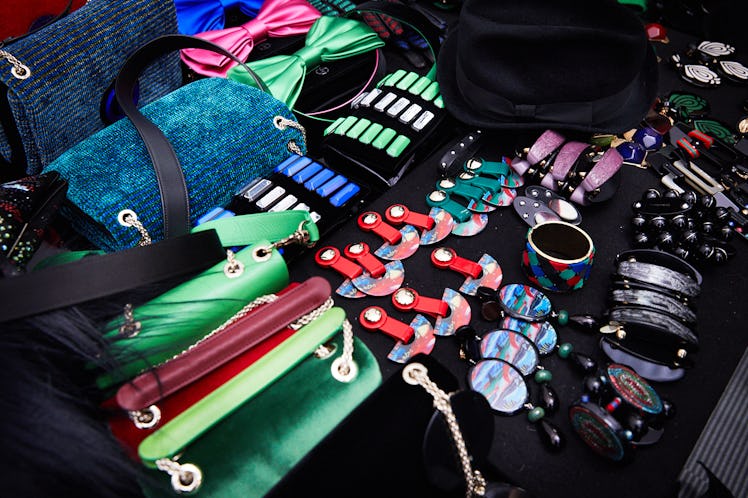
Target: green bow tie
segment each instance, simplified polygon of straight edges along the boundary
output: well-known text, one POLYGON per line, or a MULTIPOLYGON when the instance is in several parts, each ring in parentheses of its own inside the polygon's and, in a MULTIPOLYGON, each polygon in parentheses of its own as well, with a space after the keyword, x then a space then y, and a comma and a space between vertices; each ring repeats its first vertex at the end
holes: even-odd
MULTIPOLYGON (((303 86, 307 67, 313 68, 322 62, 343 59, 376 49, 385 44, 370 27, 364 23, 356 20, 337 17, 322 16, 316 21, 306 36, 306 46, 291 55, 280 55, 248 63, 249 67, 256 73, 267 86, 271 94, 277 99, 287 104, 289 108, 293 107, 303 86)), ((234 66, 228 73, 227 78, 257 87, 255 81, 242 66, 234 66)))

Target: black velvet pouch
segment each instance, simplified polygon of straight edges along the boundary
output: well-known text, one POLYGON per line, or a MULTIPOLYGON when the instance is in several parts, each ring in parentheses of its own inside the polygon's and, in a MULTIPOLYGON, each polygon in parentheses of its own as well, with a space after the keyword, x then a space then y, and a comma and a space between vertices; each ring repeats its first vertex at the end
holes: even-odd
MULTIPOLYGON (((270 491, 266 498, 314 495, 329 497, 428 497, 433 498, 465 496, 465 485, 455 451, 440 414, 435 415, 432 397, 420 387, 407 384, 399 371, 391 376, 270 491)), ((493 417, 481 397, 473 398, 474 392, 461 392, 452 396, 452 404, 475 467, 491 480, 499 474, 485 462, 493 432, 493 417)), ((429 378, 448 394, 458 389, 457 379, 442 365, 430 356, 419 355, 410 362, 418 362, 427 367, 429 378)))

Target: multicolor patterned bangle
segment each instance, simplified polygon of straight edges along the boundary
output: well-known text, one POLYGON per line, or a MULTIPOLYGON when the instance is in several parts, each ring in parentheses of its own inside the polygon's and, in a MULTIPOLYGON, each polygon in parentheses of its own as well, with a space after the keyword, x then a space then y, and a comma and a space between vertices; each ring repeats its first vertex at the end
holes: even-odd
POLYGON ((536 225, 528 231, 526 246, 522 254, 522 267, 531 282, 549 291, 562 292, 580 289, 589 276, 594 259, 595 249, 590 236, 583 230, 577 226, 561 221, 551 221, 536 225))

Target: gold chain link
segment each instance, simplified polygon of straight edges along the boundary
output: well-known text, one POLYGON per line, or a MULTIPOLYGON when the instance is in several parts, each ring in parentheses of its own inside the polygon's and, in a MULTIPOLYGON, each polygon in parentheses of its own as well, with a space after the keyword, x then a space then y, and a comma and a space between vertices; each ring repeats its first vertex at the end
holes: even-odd
MULTIPOLYGON (((306 131, 304 127, 296 121, 285 118, 281 116, 275 116, 273 120, 275 127, 281 130, 285 130, 289 126, 300 131, 305 144, 307 142, 306 131)), ((288 150, 299 155, 303 155, 303 152, 294 139, 288 140, 287 146, 288 150)))
POLYGON ((0 59, 6 59, 13 66, 11 70, 11 74, 16 78, 21 80, 26 79, 31 76, 31 72, 28 66, 24 64, 18 59, 6 50, 0 50, 0 59))
POLYGON ((444 415, 461 463, 466 482, 466 497, 471 498, 484 495, 486 490, 486 482, 479 470, 473 470, 468 451, 450 402, 450 396, 438 387, 428 376, 428 370, 421 363, 411 363, 404 368, 402 374, 405 381, 413 385, 420 385, 434 398, 433 405, 444 415))

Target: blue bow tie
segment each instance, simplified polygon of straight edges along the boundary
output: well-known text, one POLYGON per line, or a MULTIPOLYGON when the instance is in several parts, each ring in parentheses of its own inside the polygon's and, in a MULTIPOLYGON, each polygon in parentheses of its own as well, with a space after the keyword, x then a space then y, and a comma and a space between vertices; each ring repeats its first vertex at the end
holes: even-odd
POLYGON ((238 5, 242 13, 252 18, 256 17, 264 0, 175 0, 178 25, 181 34, 192 35, 203 32, 221 29, 225 28, 225 10, 238 5))

